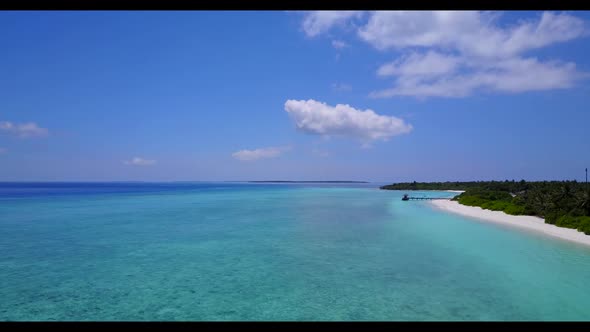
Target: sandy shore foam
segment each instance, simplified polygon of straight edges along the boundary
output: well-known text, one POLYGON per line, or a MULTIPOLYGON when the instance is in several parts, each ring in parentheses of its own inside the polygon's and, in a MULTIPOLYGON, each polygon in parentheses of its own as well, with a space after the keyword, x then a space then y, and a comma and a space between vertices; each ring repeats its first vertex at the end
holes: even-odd
POLYGON ((545 223, 543 218, 532 216, 513 216, 500 211, 496 211, 486 210, 479 207, 474 207, 462 205, 455 201, 445 200, 434 200, 429 203, 441 210, 483 220, 520 228, 542 233, 557 238, 590 246, 590 235, 587 235, 574 229, 564 228, 545 223))

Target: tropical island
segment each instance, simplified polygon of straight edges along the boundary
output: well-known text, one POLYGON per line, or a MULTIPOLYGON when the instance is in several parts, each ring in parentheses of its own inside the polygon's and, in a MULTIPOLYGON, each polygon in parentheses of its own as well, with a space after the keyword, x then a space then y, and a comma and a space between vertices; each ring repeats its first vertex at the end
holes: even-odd
POLYGON ((280 180, 259 180, 257 181, 248 181, 246 182, 253 183, 313 183, 317 184, 326 183, 370 183, 366 181, 300 181, 280 180))
POLYGON ((396 183, 380 187, 380 189, 391 190, 458 190, 463 192, 451 199, 465 206, 479 207, 486 210, 501 211, 509 215, 533 216, 544 219, 545 223, 567 228, 575 229, 590 236, 590 186, 586 183, 580 183, 576 181, 538 181, 534 182, 507 180, 503 181, 442 182, 426 182, 396 183))

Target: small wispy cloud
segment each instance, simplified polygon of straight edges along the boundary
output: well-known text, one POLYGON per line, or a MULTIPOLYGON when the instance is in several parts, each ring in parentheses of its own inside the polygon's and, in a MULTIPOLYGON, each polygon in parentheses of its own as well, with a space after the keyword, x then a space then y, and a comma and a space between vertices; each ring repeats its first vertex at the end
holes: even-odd
POLYGON ((428 78, 441 76, 448 74, 453 73, 460 63, 460 59, 458 57, 441 54, 433 51, 430 51, 425 54, 413 53, 403 56, 392 62, 382 65, 377 71, 377 75, 382 77, 391 76, 418 77, 423 77, 428 78))
POLYGON ((154 165, 156 162, 156 160, 144 159, 139 157, 135 157, 130 160, 124 161, 122 162, 127 165, 143 166, 147 166, 154 165))
POLYGON ((20 123, 20 124, 7 121, 0 121, 0 131, 13 135, 20 138, 24 138, 43 137, 48 135, 49 133, 48 129, 40 127, 34 122, 20 123))
POLYGON ((314 37, 331 29, 332 27, 346 23, 351 18, 360 16, 363 12, 355 11, 313 11, 306 14, 302 24, 303 30, 308 37, 314 37))
POLYGON ((316 148, 315 148, 311 150, 312 154, 319 157, 325 158, 330 156, 330 153, 327 151, 316 148))
POLYGON ((340 92, 348 92, 352 90, 352 86, 348 84, 342 83, 333 83, 331 86, 333 91, 340 92))
MULTIPOLYGON (((369 96, 375 98, 383 98, 395 96, 432 97, 465 97, 473 94, 477 91, 495 91, 507 93, 517 93, 531 91, 538 91, 571 88, 578 80, 588 77, 588 74, 577 72, 575 63, 554 61, 548 62, 541 62, 534 58, 522 58, 517 57, 504 60, 496 60, 491 63, 480 61, 476 69, 467 61, 461 61, 460 66, 468 68, 461 72, 455 72, 453 68, 440 66, 438 71, 430 71, 429 76, 413 73, 409 74, 402 72, 396 76, 395 87, 372 92, 369 96)), ((404 67, 400 67, 397 71, 402 71, 404 67)))
POLYGON ((288 146, 283 147, 272 147, 260 148, 252 150, 248 150, 246 149, 242 150, 232 153, 232 157, 238 160, 245 161, 253 161, 257 160, 262 159, 274 158, 279 156, 292 148, 288 146))
POLYGON ((343 41, 339 40, 332 40, 332 46, 336 49, 342 49, 350 46, 349 44, 343 41))

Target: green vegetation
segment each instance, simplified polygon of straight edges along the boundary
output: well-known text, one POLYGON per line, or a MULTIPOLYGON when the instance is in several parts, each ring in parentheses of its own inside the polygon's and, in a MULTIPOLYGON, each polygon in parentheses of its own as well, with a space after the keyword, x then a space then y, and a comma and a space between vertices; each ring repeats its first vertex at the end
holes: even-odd
POLYGON ((411 183, 397 183, 380 187, 381 189, 392 190, 465 190, 470 187, 475 187, 481 182, 437 182, 423 183, 415 181, 411 183))
POLYGON ((420 183, 397 183, 381 187, 381 189, 394 190, 466 190, 453 198, 461 204, 471 206, 478 206, 488 210, 501 211, 513 215, 532 215, 544 218, 546 223, 562 227, 573 228, 590 235, 590 189, 586 184, 575 181, 557 181, 527 182, 523 180, 517 182, 505 180, 507 181, 454 182, 420 183))

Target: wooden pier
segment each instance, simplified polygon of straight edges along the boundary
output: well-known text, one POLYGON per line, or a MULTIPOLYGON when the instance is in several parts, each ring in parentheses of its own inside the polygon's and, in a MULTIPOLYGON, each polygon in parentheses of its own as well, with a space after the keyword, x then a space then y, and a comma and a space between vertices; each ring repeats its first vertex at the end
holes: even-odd
POLYGON ((451 198, 430 197, 411 197, 406 194, 405 194, 402 199, 403 201, 414 200, 451 200, 451 198))

